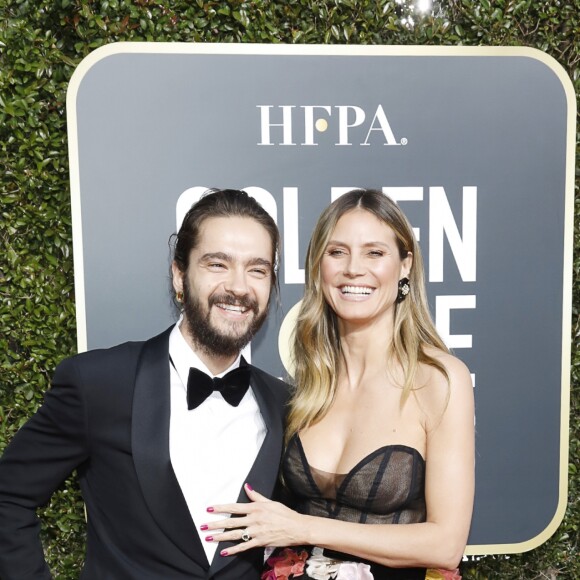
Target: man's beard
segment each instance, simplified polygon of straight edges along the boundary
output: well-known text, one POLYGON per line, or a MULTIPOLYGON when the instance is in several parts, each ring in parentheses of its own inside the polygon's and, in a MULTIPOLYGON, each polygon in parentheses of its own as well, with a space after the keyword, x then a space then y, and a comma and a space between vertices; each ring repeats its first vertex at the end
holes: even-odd
POLYGON ((263 312, 259 311, 258 303, 247 296, 237 298, 230 294, 212 295, 208 300, 208 309, 204 311, 201 302, 196 296, 192 296, 187 279, 184 279, 183 308, 187 330, 195 345, 208 355, 221 357, 226 356, 230 357, 235 356, 246 346, 261 327, 267 315, 267 307, 263 312), (224 333, 214 326, 211 321, 211 309, 214 304, 227 304, 239 306, 251 310, 254 315, 253 320, 242 334, 224 333))

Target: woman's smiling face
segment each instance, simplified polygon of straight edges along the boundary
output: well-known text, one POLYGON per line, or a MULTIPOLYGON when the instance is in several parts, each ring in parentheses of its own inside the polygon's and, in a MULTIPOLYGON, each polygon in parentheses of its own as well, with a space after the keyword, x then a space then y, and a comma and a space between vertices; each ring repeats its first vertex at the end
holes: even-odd
POLYGON ((323 293, 327 302, 342 322, 356 325, 393 320, 394 305, 397 297, 399 280, 409 275, 412 262, 411 253, 402 261, 394 230, 371 213, 363 209, 354 209, 345 214, 339 219, 327 245, 321 263, 321 277, 323 293))

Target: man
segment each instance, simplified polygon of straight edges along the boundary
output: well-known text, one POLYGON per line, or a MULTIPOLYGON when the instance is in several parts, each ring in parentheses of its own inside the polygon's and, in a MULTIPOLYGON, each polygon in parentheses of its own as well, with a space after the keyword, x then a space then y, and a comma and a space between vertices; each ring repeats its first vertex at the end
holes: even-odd
MULTIPOLYGON (((239 353, 263 323, 276 282, 275 264, 279 246, 278 228, 263 208, 243 191, 214 189, 190 209, 176 237, 172 276, 177 301, 182 303, 182 319, 173 327, 146 342, 125 343, 111 349, 91 351, 63 361, 56 370, 52 386, 37 414, 17 433, 0 462, 0 577, 4 580, 42 580, 50 578, 40 542, 35 508, 47 502, 58 485, 76 468, 87 509, 87 552, 82 578, 86 580, 176 580, 183 579, 248 580, 260 578, 262 550, 251 550, 241 557, 221 557, 223 545, 205 541, 204 525, 214 516, 205 509, 215 503, 247 501, 242 487, 245 482, 269 497, 274 489, 281 455, 286 384, 246 363, 239 353), (238 369, 220 385, 207 376, 221 376, 238 369)), ((240 529, 240 542, 249 537, 240 529)))

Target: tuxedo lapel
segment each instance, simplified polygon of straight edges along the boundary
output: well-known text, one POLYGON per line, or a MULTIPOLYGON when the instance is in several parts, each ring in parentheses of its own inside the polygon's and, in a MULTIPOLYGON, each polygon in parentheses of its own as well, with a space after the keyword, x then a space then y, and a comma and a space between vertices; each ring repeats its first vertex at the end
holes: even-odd
MULTIPOLYGON (((267 378, 259 371, 252 366, 250 383, 258 404, 267 430, 266 435, 255 461, 245 480, 258 492, 268 497, 272 495, 277 480, 283 445, 283 410, 277 402, 266 382, 267 378)), ((210 568, 210 574, 215 574, 229 564, 235 561, 235 557, 220 557, 220 551, 238 542, 221 542, 218 546, 210 568)), ((242 485, 237 501, 239 503, 244 503, 249 501, 242 485)))
MULTIPOLYGON (((263 374, 252 368, 251 382, 252 388, 260 409, 267 431, 266 436, 255 461, 248 475, 247 480, 254 488, 264 495, 268 496, 272 494, 277 480, 283 445, 283 410, 276 401, 270 389, 266 383, 266 379, 263 374)), ((238 501, 249 501, 242 487, 238 501)))
POLYGON ((153 338, 145 343, 138 363, 134 394, 132 418, 132 445, 134 464, 144 497, 149 509, 160 528, 184 553, 207 569, 209 564, 183 495, 171 465, 169 447, 170 397, 169 346, 170 328, 159 336, 153 338))

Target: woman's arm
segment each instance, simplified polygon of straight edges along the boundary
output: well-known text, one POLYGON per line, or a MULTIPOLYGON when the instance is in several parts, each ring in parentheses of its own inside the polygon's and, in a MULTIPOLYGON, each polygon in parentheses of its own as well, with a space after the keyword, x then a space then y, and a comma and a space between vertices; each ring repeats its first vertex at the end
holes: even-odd
POLYGON ((298 514, 279 503, 270 501, 246 486, 247 493, 252 502, 247 504, 212 505, 212 511, 243 516, 206 525, 207 530, 225 528, 224 532, 213 536, 208 532, 213 541, 240 540, 243 531, 247 530, 252 539, 227 549, 227 556, 260 546, 314 545, 347 553, 391 567, 412 567, 455 568, 460 560, 466 544, 471 519, 474 489, 474 414, 473 389, 468 370, 458 359, 445 355, 443 360, 449 375, 449 400, 446 407, 441 403, 441 393, 447 392, 447 382, 440 376, 441 383, 425 395, 419 394, 421 405, 435 408, 427 420, 426 486, 427 522, 418 524, 382 525, 360 524, 298 514))

